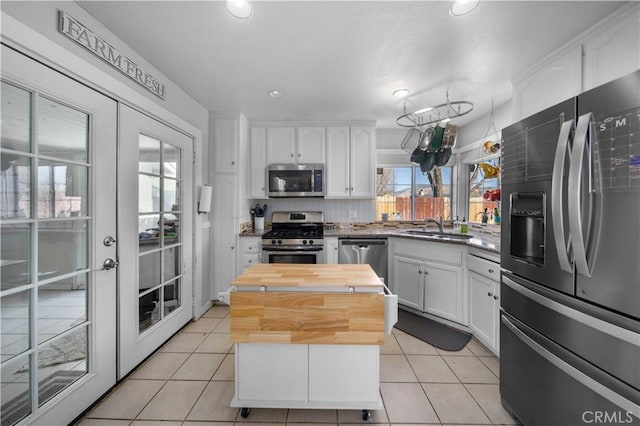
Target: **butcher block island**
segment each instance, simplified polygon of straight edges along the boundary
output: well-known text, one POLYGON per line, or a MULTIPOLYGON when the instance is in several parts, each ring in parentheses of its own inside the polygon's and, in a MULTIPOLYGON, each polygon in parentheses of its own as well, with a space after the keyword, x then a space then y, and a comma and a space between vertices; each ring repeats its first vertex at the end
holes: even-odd
POLYGON ((253 407, 274 408, 361 409, 365 420, 369 418, 369 410, 383 408, 379 390, 379 360, 380 346, 397 320, 397 297, 391 294, 368 264, 254 264, 234 280, 228 294, 223 294, 220 299, 230 301, 230 323, 231 339, 235 346, 235 394, 230 406, 242 407, 241 415, 246 418, 253 407))

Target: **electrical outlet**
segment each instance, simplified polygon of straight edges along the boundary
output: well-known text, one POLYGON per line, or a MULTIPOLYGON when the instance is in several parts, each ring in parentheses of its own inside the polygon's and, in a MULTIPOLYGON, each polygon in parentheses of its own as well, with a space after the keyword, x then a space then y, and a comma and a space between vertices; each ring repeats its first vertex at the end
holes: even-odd
POLYGON ((349 218, 357 218, 357 210, 349 210, 349 218))

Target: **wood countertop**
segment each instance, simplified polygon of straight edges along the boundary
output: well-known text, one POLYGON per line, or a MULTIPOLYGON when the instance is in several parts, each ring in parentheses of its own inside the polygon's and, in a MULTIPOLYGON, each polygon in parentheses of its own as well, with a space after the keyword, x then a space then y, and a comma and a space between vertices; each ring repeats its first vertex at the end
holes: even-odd
POLYGON ((246 270, 232 282, 232 285, 240 287, 245 286, 269 286, 292 287, 336 287, 340 286, 367 287, 382 287, 383 283, 368 264, 364 264, 254 264, 246 270))
POLYGON ((382 345, 384 341, 385 312, 383 284, 370 266, 365 264, 253 264, 232 282, 238 291, 232 291, 230 297, 230 321, 231 341, 235 343, 357 344, 382 345), (269 290, 265 292, 255 289, 262 286, 277 287, 276 291, 269 290), (341 287, 354 287, 355 292, 334 291, 341 287))

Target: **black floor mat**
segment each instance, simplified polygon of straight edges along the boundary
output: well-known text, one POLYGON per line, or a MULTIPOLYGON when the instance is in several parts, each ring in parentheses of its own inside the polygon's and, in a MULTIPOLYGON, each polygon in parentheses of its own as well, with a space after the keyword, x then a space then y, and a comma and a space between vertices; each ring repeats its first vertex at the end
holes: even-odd
POLYGON ((471 335, 424 317, 399 309, 398 314, 398 321, 394 327, 430 344, 438 348, 449 351, 458 351, 464 348, 471 338, 471 335))

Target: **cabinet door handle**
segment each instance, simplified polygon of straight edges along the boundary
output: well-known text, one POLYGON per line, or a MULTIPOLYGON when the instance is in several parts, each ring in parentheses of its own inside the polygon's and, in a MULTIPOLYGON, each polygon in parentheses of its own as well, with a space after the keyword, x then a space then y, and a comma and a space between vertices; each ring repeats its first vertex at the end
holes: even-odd
POLYGON ((347 187, 344 189, 347 191, 349 191, 349 188, 347 187))
POLYGON ((488 291, 488 295, 489 297, 493 296, 493 293, 489 292, 488 291))
POLYGON ((235 165, 235 161, 233 161, 232 160, 231 165, 235 165))
POLYGON ((497 300, 500 298, 496 295, 495 295, 492 297, 496 300, 497 300))
POLYGON ((231 246, 230 249, 233 250, 236 248, 233 246, 231 246))
POLYGON ((292 153, 289 155, 292 157, 294 157, 294 154, 292 153))
POLYGON ((420 270, 417 271, 419 272, 417 273, 422 274, 422 271, 420 270))
POLYGON ((489 274, 490 273, 494 273, 494 270, 492 269, 488 269, 489 274))
POLYGON ((428 275, 429 273, 429 271, 425 271, 425 275, 428 275))
POLYGON ((301 154, 299 152, 298 157, 301 157, 301 154))

